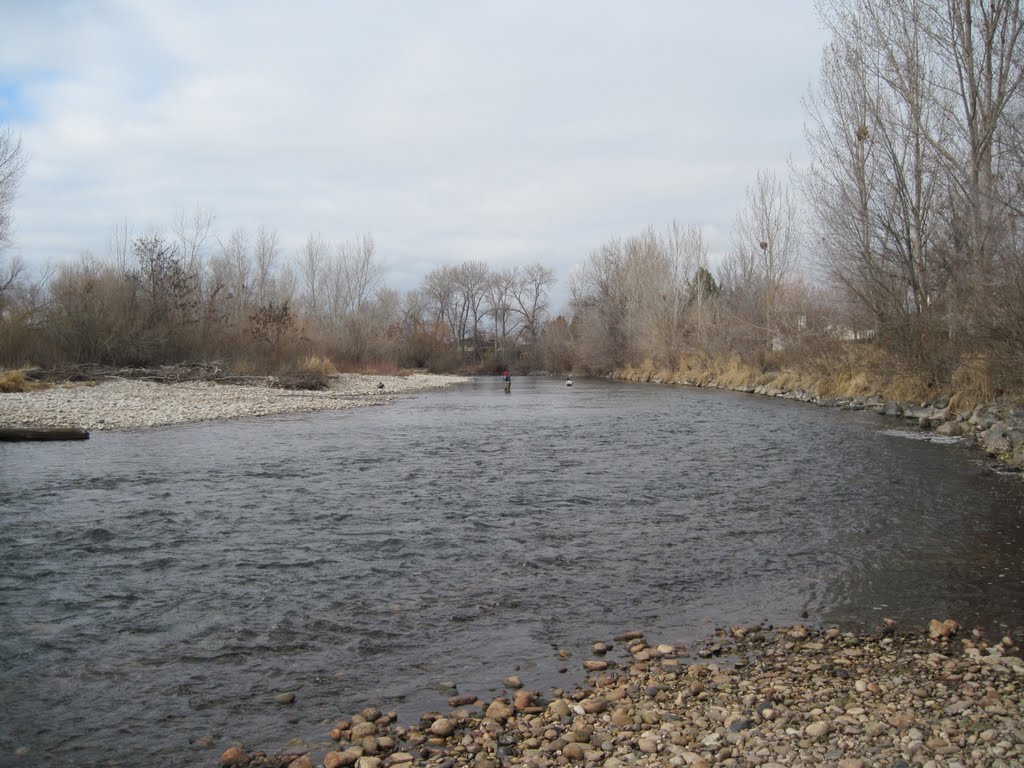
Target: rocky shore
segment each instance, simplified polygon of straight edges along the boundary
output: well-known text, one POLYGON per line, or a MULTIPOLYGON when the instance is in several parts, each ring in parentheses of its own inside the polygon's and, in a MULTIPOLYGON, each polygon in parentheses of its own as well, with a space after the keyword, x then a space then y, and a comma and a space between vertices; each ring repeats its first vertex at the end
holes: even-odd
POLYGON ((287 390, 265 386, 222 384, 206 382, 158 383, 129 379, 67 384, 29 392, 0 394, 0 427, 79 427, 89 430, 125 430, 201 421, 344 409, 385 403, 400 395, 447 386, 469 380, 464 377, 417 373, 406 376, 375 376, 355 374, 341 374, 330 377, 330 388, 324 391, 287 390))
POLYGON ((736 386, 726 386, 713 379, 698 381, 683 378, 678 380, 648 379, 652 383, 704 387, 796 400, 821 406, 850 410, 872 411, 897 420, 902 424, 933 431, 939 436, 961 438, 974 442, 987 454, 1012 469, 1024 471, 1024 406, 1011 402, 993 402, 958 408, 953 397, 943 397, 930 402, 902 402, 889 399, 879 394, 861 397, 819 396, 805 389, 785 389, 771 384, 736 386))
POLYGON ((528 691, 517 677, 505 678, 505 688, 491 701, 464 694, 448 699, 452 711, 425 713, 417 724, 402 726, 393 714, 370 708, 329 726, 329 740, 319 745, 299 745, 273 756, 234 745, 220 755, 219 765, 228 767, 275 768, 430 766, 434 768, 524 766, 535 768, 568 765, 637 768, 655 766, 795 768, 799 766, 834 766, 838 768, 969 768, 1007 768, 1024 764, 1024 662, 1012 637, 986 639, 978 632, 962 636, 955 621, 936 621, 923 633, 904 633, 889 622, 874 634, 845 633, 836 628, 751 626, 722 629, 697 648, 649 643, 638 630, 592 646, 590 657, 578 662, 586 678, 575 690, 528 691))
POLYGON ((910 403, 884 399, 880 396, 861 398, 836 397, 832 398, 817 397, 803 390, 787 392, 773 390, 769 387, 750 388, 752 393, 799 400, 823 406, 854 410, 869 410, 919 428, 933 431, 939 436, 960 437, 973 441, 990 456, 1015 469, 1024 469, 1024 407, 1009 403, 988 403, 965 409, 952 407, 950 398, 944 397, 932 402, 910 403))

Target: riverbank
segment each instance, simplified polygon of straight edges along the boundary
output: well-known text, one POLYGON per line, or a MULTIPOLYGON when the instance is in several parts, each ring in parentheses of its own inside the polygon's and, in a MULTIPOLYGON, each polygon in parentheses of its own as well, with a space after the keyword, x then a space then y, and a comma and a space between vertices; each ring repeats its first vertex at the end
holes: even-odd
POLYGON ((883 392, 852 395, 839 393, 824 385, 811 389, 797 378, 784 373, 764 374, 760 378, 731 374, 717 376, 710 373, 694 376, 653 373, 649 370, 628 368, 612 373, 611 379, 711 388, 796 400, 824 407, 875 412, 905 425, 932 431, 942 437, 966 439, 974 443, 988 455, 1013 470, 1024 470, 1024 406, 1014 400, 975 402, 955 393, 930 400, 914 401, 889 397, 883 392))
POLYGON ((329 377, 329 388, 323 391, 289 390, 269 386, 226 384, 207 382, 159 383, 132 379, 116 378, 98 382, 69 383, 28 392, 0 393, 0 427, 79 427, 89 430, 128 430, 192 422, 345 409, 386 403, 399 396, 469 381, 466 377, 419 373, 404 376, 386 376, 355 374, 338 374, 329 377))
POLYGON ((414 766, 495 768, 506 766, 598 765, 613 768, 657 766, 759 766, 763 768, 834 765, 838 768, 976 766, 1006 768, 1024 763, 1024 662, 1012 637, 985 639, 978 632, 962 637, 955 621, 933 621, 927 632, 904 632, 890 623, 873 635, 844 633, 837 629, 746 627, 722 629, 698 648, 649 642, 639 631, 593 645, 591 656, 576 663, 586 677, 573 691, 554 689, 547 694, 522 689, 518 677, 505 678, 506 689, 489 702, 466 694, 449 699, 450 713, 425 713, 418 724, 401 726, 392 714, 369 709, 333 725, 328 743, 300 746, 276 755, 247 751, 242 744, 228 749, 220 756, 220 766, 312 768, 414 766))

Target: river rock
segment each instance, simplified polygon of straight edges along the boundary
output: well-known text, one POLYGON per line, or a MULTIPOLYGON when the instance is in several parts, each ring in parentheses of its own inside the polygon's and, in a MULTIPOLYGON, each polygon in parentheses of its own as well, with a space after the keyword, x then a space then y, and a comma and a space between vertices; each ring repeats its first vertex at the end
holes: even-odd
POLYGON ((508 703, 501 699, 495 699, 488 707, 486 711, 485 716, 500 723, 504 723, 513 716, 514 712, 512 708, 508 703))
POLYGON ((587 749, 588 745, 583 743, 573 742, 568 742, 562 749, 562 753, 565 758, 572 761, 577 761, 582 760, 587 749))
POLYGON ((503 679, 503 685, 509 688, 518 689, 523 687, 523 682, 519 676, 509 676, 503 679))
POLYGON ((536 701, 536 695, 534 692, 525 690, 520 690, 516 692, 513 703, 513 707, 518 710, 524 710, 534 706, 536 701))
POLYGON ((372 735, 376 732, 376 726, 371 722, 364 721, 363 722, 357 723, 351 728, 351 740, 355 742, 372 735))
POLYGON ((357 748, 350 748, 345 750, 328 752, 324 758, 324 768, 341 768, 355 764, 362 755, 362 751, 357 748))
POLYGON ((914 725, 915 721, 914 717, 906 713, 897 713, 890 717, 889 720, 890 725, 899 730, 905 730, 909 729, 914 725))
POLYGON ((434 721, 431 725, 429 729, 432 734, 443 737, 448 737, 454 732, 456 725, 455 721, 451 719, 442 717, 434 721))
POLYGON ((931 639, 937 639, 948 638, 955 634, 960 628, 958 623, 951 619, 940 621, 936 619, 932 619, 929 624, 928 632, 931 639))
POLYGON ((251 759, 247 753, 239 747, 235 746, 224 751, 219 758, 219 765, 223 768, 233 768, 250 765, 251 759))
POLYGON ((568 702, 564 699, 558 699, 549 703, 547 711, 556 718, 563 718, 567 716, 571 713, 571 708, 568 702))
POLYGON ((1000 424, 994 424, 978 436, 979 445, 988 453, 994 456, 1000 456, 1011 453, 1013 447, 1004 427, 1000 424))
POLYGON ((831 729, 831 724, 824 721, 818 721, 807 726, 804 730, 805 733, 812 738, 819 739, 828 734, 831 729))
POLYGON ((607 709, 607 703, 602 697, 591 697, 580 702, 579 706, 585 714, 595 714, 603 712, 607 709))
POLYGON ((284 692, 274 696, 274 701, 277 703, 286 704, 290 704, 294 702, 296 698, 296 694, 293 692, 284 692))
POLYGON ((302 755, 288 764, 288 768, 313 768, 313 764, 310 758, 306 755, 302 755))

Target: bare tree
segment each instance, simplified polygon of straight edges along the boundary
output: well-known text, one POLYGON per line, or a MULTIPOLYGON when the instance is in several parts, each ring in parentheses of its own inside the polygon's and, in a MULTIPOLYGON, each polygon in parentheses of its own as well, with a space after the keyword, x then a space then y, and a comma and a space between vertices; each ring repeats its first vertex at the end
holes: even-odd
POLYGON ((12 211, 27 164, 20 137, 15 135, 10 127, 2 127, 0 131, 0 252, 10 245, 13 222, 12 211))
POLYGON ((23 150, 21 140, 9 127, 0 128, 0 312, 4 303, 4 294, 15 287, 24 272, 24 263, 20 258, 4 259, 4 252, 11 243, 13 223, 12 210, 27 163, 23 150))
POLYGON ((254 280, 254 299, 257 306, 264 306, 271 298, 275 267, 280 254, 277 232, 268 230, 261 225, 257 231, 254 252, 255 269, 254 280))
POLYGON ((343 261, 343 275, 347 299, 347 309, 358 309, 379 289, 384 273, 383 266, 376 257, 376 244, 372 235, 367 234, 359 237, 346 249, 343 261))
POLYGON ((1024 13, 1018 0, 825 0, 818 5, 833 39, 825 54, 819 86, 808 98, 808 143, 814 160, 803 184, 815 220, 816 240, 826 272, 867 310, 897 356, 938 380, 951 374, 959 352, 986 338, 1004 337, 1011 332, 990 310, 995 296, 1008 303, 1024 300, 1016 288, 1014 234, 1021 223, 1020 182, 1024 176, 1024 140, 1019 124, 1024 112, 1024 13))
POLYGON ((622 240, 613 239, 591 254, 584 266, 575 272, 570 284, 573 308, 580 334, 580 361, 589 371, 605 370, 626 365, 636 365, 659 356, 661 350, 659 326, 665 316, 665 306, 673 303, 664 289, 672 283, 673 265, 662 240, 651 226, 640 233, 622 240))
POLYGON ((518 269, 492 270, 487 288, 487 302, 489 306, 489 312, 493 320, 494 351, 496 356, 504 354, 505 361, 510 362, 507 350, 513 334, 520 322, 513 309, 514 292, 518 277, 518 269))
POLYGON ((251 278, 252 264, 250 256, 248 234, 240 227, 233 230, 227 241, 220 243, 222 257, 226 267, 226 281, 232 309, 232 320, 235 327, 240 329, 249 313, 254 293, 251 278))
POLYGON ((759 170, 754 186, 747 188, 747 206, 738 212, 733 226, 731 259, 739 282, 752 290, 757 299, 758 315, 748 319, 753 323, 761 326, 768 346, 771 346, 776 333, 773 323, 774 306, 780 287, 793 270, 797 262, 799 243, 795 202, 790 192, 771 171, 759 170))
POLYGON ((937 141, 936 146, 946 161, 947 171, 957 187, 967 209, 964 234, 970 247, 973 263, 987 274, 999 249, 1006 244, 1006 207, 1020 192, 999 184, 1012 175, 1011 164, 1019 164, 1020 156, 1010 151, 1020 140, 1018 119, 1024 84, 1024 10, 1019 0, 947 0, 931 10, 927 31, 935 42, 947 74, 943 84, 956 98, 941 103, 949 112, 949 123, 954 127, 958 142, 937 141))
POLYGON ((516 307, 522 315, 525 335, 532 343, 537 343, 549 311, 549 292, 556 282, 553 270, 535 262, 515 271, 512 287, 516 307))
POLYGON ((434 326, 440 334, 447 334, 454 350, 461 351, 465 327, 463 307, 456 284, 457 272, 456 267, 444 265, 427 274, 424 280, 423 290, 434 319, 434 326))
POLYGON ((318 327, 323 319, 324 305, 323 286, 326 276, 331 245, 318 234, 310 234, 299 254, 298 267, 302 282, 304 311, 309 322, 318 327))
POLYGON ((204 254, 205 245, 212 235, 212 226, 216 216, 211 209, 204 208, 197 203, 191 213, 187 214, 183 209, 178 211, 172 226, 172 230, 178 241, 177 248, 186 268, 192 273, 197 274, 201 271, 204 254))
POLYGON ((666 366, 673 366, 682 352, 685 338, 692 330, 700 341, 706 318, 705 307, 709 299, 707 281, 698 279, 708 265, 708 248, 704 241, 702 230, 694 225, 684 227, 674 220, 660 240, 667 258, 666 273, 658 297, 660 305, 655 330, 655 357, 659 357, 666 366), (694 328, 690 328, 692 314, 694 328))
POLYGON ((479 360, 481 356, 480 333, 480 323, 485 314, 484 305, 490 280, 490 271, 485 263, 478 261, 467 261, 455 268, 454 278, 456 291, 461 307, 461 317, 462 335, 459 342, 464 343, 467 332, 471 339, 474 355, 479 360))
POLYGON ((120 274, 126 274, 130 268, 131 260, 131 244, 134 236, 129 227, 128 220, 124 219, 111 227, 108 247, 110 258, 120 274))

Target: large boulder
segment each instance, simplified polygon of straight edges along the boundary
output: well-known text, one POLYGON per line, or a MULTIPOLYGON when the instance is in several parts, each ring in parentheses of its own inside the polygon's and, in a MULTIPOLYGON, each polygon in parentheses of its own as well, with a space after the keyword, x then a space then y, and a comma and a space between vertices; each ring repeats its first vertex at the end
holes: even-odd
POLYGON ((881 414, 886 416, 895 417, 901 415, 902 409, 898 402, 891 400, 885 402, 880 411, 881 414))
POLYGON ((1002 424, 996 423, 991 426, 979 435, 979 445, 989 454, 995 456, 1006 456, 1012 452, 1013 446, 1007 433, 1002 424))

